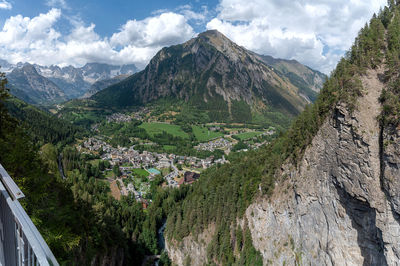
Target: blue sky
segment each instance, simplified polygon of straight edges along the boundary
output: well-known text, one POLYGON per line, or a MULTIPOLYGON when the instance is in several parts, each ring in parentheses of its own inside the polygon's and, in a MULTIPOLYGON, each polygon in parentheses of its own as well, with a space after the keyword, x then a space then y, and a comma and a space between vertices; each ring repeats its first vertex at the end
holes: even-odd
MULTIPOLYGON (((212 9, 216 8, 218 1, 201 1, 203 0, 193 1, 178 0, 168 1, 155 0, 137 1, 115 0, 111 1, 99 0, 101 1, 89 0, 41 1, 32 1, 26 0, 24 1, 7 1, 12 3, 13 8, 9 10, 3 10, 0 14, 1 24, 3 24, 8 17, 20 14, 29 17, 34 17, 41 13, 46 12, 50 7, 63 8, 65 16, 78 16, 88 23, 94 23, 99 34, 104 36, 111 35, 122 25, 129 19, 136 19, 141 20, 152 15, 158 11, 167 10, 175 10, 186 5, 190 5, 193 10, 201 11, 203 5, 212 9)), ((205 30, 205 25, 201 25, 198 30, 205 30)))
POLYGON ((55 64, 80 66, 88 62, 101 62, 113 64, 122 64, 133 63, 142 69, 160 48, 186 41, 207 29, 217 29, 238 44, 258 53, 286 59, 295 59, 315 69, 328 73, 333 69, 339 59, 351 45, 360 28, 385 4, 387 0, 218 0, 208 1, 200 0, 186 1, 182 0, 164 1, 160 0, 132 1, 115 0, 111 1, 97 0, 82 1, 76 0, 0 0, 0 57, 14 63, 22 61, 47 65, 55 64))

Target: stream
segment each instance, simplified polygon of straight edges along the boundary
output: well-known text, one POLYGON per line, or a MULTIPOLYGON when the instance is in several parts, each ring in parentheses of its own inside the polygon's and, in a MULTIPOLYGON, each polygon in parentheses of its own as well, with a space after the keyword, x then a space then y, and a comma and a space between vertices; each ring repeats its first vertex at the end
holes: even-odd
POLYGON ((163 221, 163 224, 158 231, 158 242, 160 249, 161 247, 161 253, 165 248, 165 242, 164 233, 166 225, 166 221, 163 221))
MULTIPOLYGON (((165 247, 165 242, 164 233, 166 225, 166 220, 164 220, 162 225, 159 229, 157 233, 158 233, 158 242, 160 249, 161 247, 160 254, 164 251, 165 247)), ((155 265, 158 266, 159 264, 159 260, 158 258, 155 262, 155 265)))

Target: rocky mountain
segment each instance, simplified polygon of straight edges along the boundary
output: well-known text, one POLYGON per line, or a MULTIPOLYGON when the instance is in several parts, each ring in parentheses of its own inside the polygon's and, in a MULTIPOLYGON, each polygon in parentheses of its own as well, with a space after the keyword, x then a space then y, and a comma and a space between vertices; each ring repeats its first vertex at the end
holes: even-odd
POLYGON ((129 77, 131 75, 126 74, 122 74, 109 79, 100 80, 93 83, 87 92, 85 93, 84 98, 86 98, 90 97, 100 91, 108 87, 118 83, 125 79, 129 77))
POLYGON ((66 100, 67 98, 64 92, 54 83, 48 79, 40 75, 32 64, 24 64, 23 68, 16 68, 9 73, 7 77, 10 88, 10 92, 17 97, 29 103, 34 104, 45 104, 61 102, 66 100))
POLYGON ((212 263, 225 265, 399 265, 400 257, 400 170, 400 152, 400 96, 398 85, 400 81, 399 60, 400 7, 392 2, 390 6, 385 8, 362 29, 353 46, 345 58, 341 60, 330 78, 325 84, 316 102, 299 116, 286 134, 264 149, 253 153, 248 153, 230 165, 205 175, 167 219, 167 249, 173 263, 197 265, 212 263))
POLYGON ((76 68, 72 66, 63 67, 53 66, 48 67, 46 66, 34 65, 38 72, 38 73, 52 81, 63 90, 68 97, 70 99, 82 97, 90 88, 94 83, 98 81, 112 78, 119 75, 130 75, 134 73, 138 70, 134 64, 118 66, 96 63, 89 63, 80 68, 76 68))
POLYGON ((376 70, 370 70, 361 78, 365 92, 358 100, 357 109, 352 114, 345 103, 340 103, 336 105, 332 114, 323 124, 307 149, 297 167, 292 164, 285 164, 280 175, 289 177, 285 180, 281 180, 269 202, 265 198, 251 205, 246 211, 246 216, 252 236, 254 247, 260 251, 265 261, 274 257, 274 264, 279 265, 294 258, 292 247, 284 247, 284 243, 292 240, 295 252, 302 252, 302 262, 306 264, 327 265, 396 265, 399 261, 400 252, 399 187, 399 170, 400 160, 398 130, 394 135, 382 129, 377 119, 382 109, 379 100, 380 95, 385 85, 379 77, 383 75, 383 67, 376 70), (384 148, 383 140, 388 138, 394 141, 384 148), (273 253, 277 249, 281 252, 275 257, 273 253), (283 190, 290 187, 286 194, 283 190))
POLYGON ((327 77, 326 75, 318 71, 312 69, 302 64, 295 60, 276 59, 270 56, 264 55, 258 55, 263 62, 277 70, 283 74, 295 85, 300 89, 300 93, 304 96, 309 97, 310 101, 315 101, 315 100, 327 77))
MULTIPOLYGON (((99 105, 116 109, 142 105, 165 98, 177 99, 185 101, 195 108, 205 111, 214 120, 250 121, 252 113, 259 113, 276 111, 290 115, 295 115, 302 111, 305 105, 316 96, 312 89, 318 90, 321 86, 325 76, 306 68, 307 73, 301 73, 298 67, 285 68, 286 73, 268 64, 259 56, 237 45, 217 31, 211 30, 200 34, 195 38, 183 44, 164 48, 153 58, 144 70, 119 83, 99 92, 92 97, 99 105), (312 86, 308 88, 301 88, 294 84, 288 76, 288 73, 305 84, 309 82, 312 86), (316 76, 315 80, 308 80, 310 71, 316 76), (298 70, 296 76, 292 69, 298 70)), ((292 65, 289 61, 285 65, 292 65)))
POLYGON ((14 66, 5 60, 1 59, 0 60, 0 64, 2 73, 3 72, 11 72, 13 67, 14 66))
MULTIPOLYGON (((43 66, 35 64, 31 66, 29 63, 19 63, 15 65, 11 64, 4 60, 0 60, 1 70, 7 73, 10 84, 14 84, 13 88, 11 92, 16 96, 30 103, 37 104, 47 104, 59 102, 65 100, 79 98, 88 92, 93 84, 99 81, 111 79, 117 76, 124 75, 130 75, 138 71, 135 65, 125 65, 119 66, 96 63, 89 63, 79 69, 72 66, 61 67, 57 66, 43 66), (54 90, 54 84, 65 95, 62 97, 49 97, 41 99, 36 95, 30 97, 30 94, 34 94, 35 87, 31 87, 33 93, 28 89, 32 84, 25 83, 29 79, 18 79, 21 76, 14 73, 19 73, 26 66, 32 70, 32 66, 36 70, 33 72, 25 71, 25 75, 34 74, 29 80, 37 80, 37 84, 42 83, 39 89, 43 91, 47 84, 51 84, 48 90, 54 90), (25 88, 17 87, 21 86, 25 88)), ((123 80, 119 78, 116 78, 114 83, 123 80)), ((94 85, 97 89, 105 87, 94 85)), ((113 84, 113 82, 108 82, 107 85, 113 84)))

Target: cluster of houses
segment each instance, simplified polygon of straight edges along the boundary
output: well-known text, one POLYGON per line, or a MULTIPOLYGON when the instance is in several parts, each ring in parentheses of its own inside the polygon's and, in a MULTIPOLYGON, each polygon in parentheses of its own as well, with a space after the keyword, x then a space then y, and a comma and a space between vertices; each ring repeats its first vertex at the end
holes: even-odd
POLYGON ((185 165, 192 168, 208 168, 215 164, 223 164, 227 162, 224 157, 217 160, 213 156, 203 159, 191 156, 181 156, 173 154, 151 152, 145 151, 141 153, 132 146, 130 148, 122 147, 115 148, 103 141, 97 138, 90 138, 85 141, 77 148, 80 150, 84 148, 90 151, 96 151, 101 152, 101 159, 104 160, 110 161, 111 165, 120 165, 128 162, 132 168, 149 168, 151 167, 161 169, 171 167, 171 162, 175 162, 176 164, 185 165))
POLYGON ((98 151, 102 149, 110 147, 111 149, 112 147, 105 142, 97 138, 89 138, 83 142, 82 145, 83 146, 78 146, 78 151, 82 151, 81 150, 82 147, 87 149, 90 151, 98 151))
POLYGON ((132 119, 132 117, 121 113, 114 113, 111 115, 106 117, 107 122, 109 123, 113 122, 118 123, 130 122, 132 119))
POLYGON ((222 129, 218 126, 212 126, 208 128, 209 130, 213 132, 219 131, 222 129))
MULTIPOLYGON (((171 187, 178 187, 183 184, 191 184, 199 178, 200 174, 187 170, 178 170, 175 163, 184 167, 193 169, 198 168, 208 168, 215 164, 221 164, 228 163, 224 156, 220 159, 215 159, 213 155, 205 159, 201 159, 196 157, 179 156, 174 154, 158 153, 145 151, 141 152, 135 150, 133 146, 129 148, 121 147, 115 148, 103 141, 97 138, 89 138, 78 147, 78 150, 86 149, 94 153, 96 151, 101 153, 101 159, 109 161, 111 165, 119 165, 122 175, 117 180, 113 181, 120 184, 118 191, 116 185, 112 183, 111 186, 114 190, 115 197, 118 199, 121 195, 127 195, 131 192, 137 201, 144 202, 147 204, 144 198, 145 192, 140 189, 136 190, 133 184, 129 183, 125 186, 122 181, 131 175, 134 168, 145 168, 150 174, 150 179, 158 173, 160 173, 157 169, 170 168, 172 171, 164 177, 167 185, 171 187)), ((87 152, 86 150, 82 152, 87 152)))
MULTIPOLYGON (((158 153, 145 151, 141 152, 135 150, 133 146, 129 148, 121 147, 115 148, 100 139, 94 137, 86 140, 77 148, 83 152, 99 152, 101 159, 109 161, 111 165, 119 165, 122 174, 118 179, 113 181, 110 185, 112 189, 114 197, 118 198, 122 195, 128 195, 132 193, 137 201, 141 202, 147 206, 148 202, 144 199, 146 188, 142 192, 142 187, 139 189, 135 189, 134 185, 130 182, 124 186, 123 180, 129 177, 135 168, 145 168, 150 174, 149 179, 160 173, 157 169, 163 169, 168 168, 172 171, 164 177, 167 186, 174 187, 178 187, 183 184, 191 184, 197 180, 200 175, 187 169, 208 168, 215 164, 221 164, 228 163, 224 156, 220 159, 216 159, 212 156, 204 159, 194 157, 180 156, 174 154, 158 153), (176 164, 183 166, 184 170, 177 170, 176 164), (121 185, 116 186, 116 182, 121 185)), ((150 185, 146 180, 142 186, 150 185)))
POLYGON ((130 192, 137 202, 141 202, 144 209, 146 209, 149 204, 149 201, 143 197, 145 194, 141 191, 137 191, 132 183, 128 183, 126 187, 124 183, 121 178, 113 181, 110 185, 111 189, 111 192, 115 199, 120 200, 122 195, 123 196, 129 196, 130 192), (117 184, 117 182, 119 184, 119 188, 117 184))
POLYGON ((214 151, 217 149, 225 150, 229 150, 232 148, 233 144, 228 140, 224 138, 218 138, 213 140, 212 140, 205 143, 200 143, 198 146, 194 147, 198 150, 204 150, 213 152, 214 151))
POLYGON ((149 113, 150 113, 150 109, 145 107, 134 113, 133 114, 134 119, 139 120, 143 120, 145 116, 149 113))
POLYGON ((173 155, 153 153, 153 152, 144 151, 141 153, 137 151, 132 147, 128 148, 121 148, 117 149, 113 148, 110 152, 106 152, 102 155, 101 159, 110 161, 111 165, 118 165, 128 163, 134 168, 148 168, 153 167, 161 169, 164 168, 169 168, 171 164, 170 163, 171 159, 175 159, 173 155))

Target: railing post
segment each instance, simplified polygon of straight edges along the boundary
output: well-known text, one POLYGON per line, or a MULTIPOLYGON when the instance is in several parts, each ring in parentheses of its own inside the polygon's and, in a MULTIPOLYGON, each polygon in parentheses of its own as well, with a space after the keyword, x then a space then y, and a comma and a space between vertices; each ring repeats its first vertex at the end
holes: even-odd
POLYGON ((18 200, 24 196, 17 186, 5 170, 0 163, 0 266, 16 265, 18 266, 39 265, 43 266, 54 265, 59 265, 57 261, 41 235, 21 205, 18 200))

